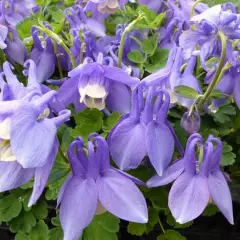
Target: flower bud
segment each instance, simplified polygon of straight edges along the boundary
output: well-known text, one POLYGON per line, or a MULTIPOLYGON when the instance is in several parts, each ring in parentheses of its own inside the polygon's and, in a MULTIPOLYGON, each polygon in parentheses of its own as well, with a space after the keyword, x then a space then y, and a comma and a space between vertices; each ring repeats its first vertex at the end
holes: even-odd
POLYGON ((199 131, 200 127, 200 117, 198 113, 199 112, 194 111, 190 116, 189 113, 190 112, 185 112, 181 120, 181 126, 187 133, 192 134, 199 131))

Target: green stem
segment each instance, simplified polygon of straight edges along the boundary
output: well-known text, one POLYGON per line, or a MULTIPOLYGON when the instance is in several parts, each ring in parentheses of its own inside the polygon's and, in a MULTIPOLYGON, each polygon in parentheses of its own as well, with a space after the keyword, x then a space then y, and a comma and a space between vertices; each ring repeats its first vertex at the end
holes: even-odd
POLYGON ((221 32, 219 32, 218 35, 219 36, 221 40, 222 48, 221 58, 216 72, 214 78, 210 84, 209 85, 206 91, 203 96, 199 102, 198 107, 198 109, 201 109, 205 102, 211 94, 214 89, 219 81, 220 81, 223 75, 221 72, 222 72, 226 56, 226 39, 225 35, 221 32))
POLYGON ((69 49, 60 37, 56 34, 47 28, 38 26, 35 27, 37 28, 42 32, 43 32, 47 35, 54 41, 62 47, 67 53, 70 59, 72 66, 73 69, 76 68, 76 62, 70 50, 69 49))
POLYGON ((57 48, 57 46, 55 42, 53 42, 54 51, 56 55, 58 68, 61 80, 64 76, 63 77, 63 72, 61 67, 61 63, 59 58, 59 54, 57 48))
POLYGON ((116 65, 120 68, 122 63, 123 51, 125 40, 128 32, 132 31, 132 30, 137 22, 143 18, 144 17, 140 16, 138 18, 133 21, 127 26, 123 32, 121 37, 119 50, 118 53, 118 65, 116 65))
POLYGON ((159 217, 158 215, 158 221, 161 229, 164 234, 165 234, 165 230, 159 217))
POLYGON ((197 0, 193 5, 191 9, 190 17, 192 18, 194 16, 194 12, 196 7, 198 4, 199 3, 203 1, 201 0, 197 0))

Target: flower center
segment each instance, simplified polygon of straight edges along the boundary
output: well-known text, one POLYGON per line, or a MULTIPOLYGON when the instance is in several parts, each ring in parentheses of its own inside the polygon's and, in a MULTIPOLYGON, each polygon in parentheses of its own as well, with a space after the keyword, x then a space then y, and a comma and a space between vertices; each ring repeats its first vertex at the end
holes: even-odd
POLYGON ((1 140, 0 143, 0 161, 16 161, 16 156, 13 154, 10 143, 10 140, 1 140))

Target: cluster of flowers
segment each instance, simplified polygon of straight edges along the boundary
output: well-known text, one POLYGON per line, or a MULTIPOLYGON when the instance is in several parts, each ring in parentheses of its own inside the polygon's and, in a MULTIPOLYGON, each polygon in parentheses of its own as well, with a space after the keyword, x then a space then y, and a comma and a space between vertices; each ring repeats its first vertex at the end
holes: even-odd
POLYGON ((158 48, 166 48, 170 51, 166 67, 143 78, 138 66, 128 59, 128 54, 135 49, 142 51, 134 39, 144 40, 148 37, 149 29, 128 31, 130 25, 118 25, 115 36, 107 36, 104 20, 119 9, 124 10, 127 0, 78 0, 74 7, 65 9, 65 16, 74 45, 69 49, 54 35, 50 25, 32 26, 33 47, 29 54, 14 27, 26 17, 40 10, 33 2, 22 0, 1 0, 0 17, 0 46, 8 61, 3 63, 0 81, 0 192, 16 188, 34 178, 34 187, 28 206, 35 204, 45 187, 58 150, 57 128, 70 119, 71 112, 66 109, 72 103, 77 113, 88 107, 102 110, 106 113, 117 110, 123 116, 113 129, 106 140, 94 132, 90 135, 86 147, 80 135, 69 147, 68 156, 73 171, 59 191, 60 218, 64 232, 64 239, 72 240, 77 239, 96 214, 106 210, 122 219, 135 222, 144 223, 148 221, 147 205, 141 192, 135 184, 151 187, 162 186, 174 181, 169 196, 169 207, 177 222, 185 223, 194 219, 200 215, 210 201, 214 202, 231 224, 233 224, 232 201, 227 182, 231 180, 219 169, 222 153, 222 144, 220 140, 210 135, 204 143, 203 138, 197 133, 200 127, 200 117, 195 108, 196 104, 204 109, 205 113, 209 111, 209 95, 214 88, 225 94, 225 98, 211 100, 211 109, 218 108, 231 94, 240 108, 239 59, 240 17, 234 5, 230 3, 215 6, 211 8, 201 3, 196 4, 191 0, 166 1, 156 0, 138 0, 139 4, 143 4, 158 14, 166 12, 165 25, 155 31, 160 33, 158 48), (184 151, 167 117, 169 108, 178 104, 188 109, 182 119, 182 126, 190 135, 184 151), (147 155, 157 174, 150 179, 146 184, 122 171, 137 168, 147 155), (203 95, 198 79, 193 75, 197 58, 206 73, 205 84, 209 87, 203 95), (188 86, 195 90, 200 96, 196 101, 177 95, 174 90, 178 86, 188 86), (25 69, 22 73, 29 78, 27 84, 23 85, 14 74, 12 65, 21 64, 25 69), (58 66, 68 73, 68 77, 58 81, 50 79, 58 66), (175 145, 182 156, 171 164, 175 145), (58 91, 54 91, 44 84, 45 81, 59 85, 58 91), (111 167, 109 155, 121 170, 111 167), (220 61, 208 61, 213 58, 220 61))

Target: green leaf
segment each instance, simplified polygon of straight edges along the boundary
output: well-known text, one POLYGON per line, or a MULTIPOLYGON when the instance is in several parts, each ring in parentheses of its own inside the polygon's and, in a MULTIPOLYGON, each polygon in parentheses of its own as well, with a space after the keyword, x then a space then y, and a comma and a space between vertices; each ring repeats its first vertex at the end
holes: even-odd
POLYGON ((221 166, 228 166, 234 164, 236 156, 236 154, 231 151, 233 150, 232 146, 231 146, 224 142, 223 145, 222 158, 221 162, 221 166))
POLYGON ((75 138, 79 136, 83 137, 84 140, 87 141, 88 135, 93 132, 98 132, 102 129, 103 123, 103 118, 102 120, 103 115, 102 112, 97 109, 93 109, 87 108, 78 114, 74 116, 76 124, 77 124, 76 128, 71 130, 70 133, 73 138, 75 138))
POLYGON ((15 235, 15 240, 30 240, 28 236, 24 233, 20 231, 15 235))
POLYGON ((174 89, 175 93, 180 96, 183 97, 192 99, 196 99, 199 95, 193 88, 183 85, 178 85, 180 86, 176 86, 174 89))
POLYGON ((141 52, 136 50, 134 50, 128 54, 128 59, 133 62, 136 63, 143 63, 145 62, 145 58, 141 52))
POLYGON ((116 234, 119 230, 119 222, 120 222, 118 218, 114 216, 107 212, 101 215, 97 216, 95 216, 92 222, 84 231, 83 239, 86 240, 97 240, 101 239, 108 240, 117 240, 117 236, 116 234))
POLYGON ((30 240, 48 240, 48 227, 45 223, 45 222, 41 220, 41 222, 40 220, 36 227, 35 226, 31 232, 30 232, 29 236, 30 240))
POLYGON ((155 51, 157 47, 158 43, 158 38, 159 40, 158 36, 154 35, 155 36, 152 36, 148 38, 147 38, 143 41, 141 45, 141 49, 144 53, 152 55, 155 51))
POLYGON ((171 213, 170 212, 167 216, 167 223, 174 228, 185 228, 190 227, 193 223, 193 221, 188 222, 184 224, 177 223, 171 213))
POLYGON ((207 206, 202 214, 204 216, 211 216, 215 215, 218 211, 218 209, 216 205, 212 204, 208 204, 208 206, 207 206))
POLYGON ((37 24, 37 21, 33 19, 29 18, 25 18, 24 21, 20 22, 16 27, 16 29, 18 33, 20 38, 23 39, 24 39, 31 36, 31 32, 32 26, 37 24))
POLYGON ((158 187, 160 188, 153 188, 148 191, 146 196, 152 203, 154 208, 159 209, 166 209, 168 206, 168 192, 162 187, 158 187))
POLYGON ((103 130, 106 132, 110 132, 112 129, 121 118, 121 114, 118 112, 114 112, 110 114, 105 121, 104 124, 103 130))
POLYGON ((62 178, 48 185, 48 188, 46 192, 45 196, 47 200, 56 200, 58 195, 58 193, 61 187, 65 181, 67 177, 67 175, 62 178))
POLYGON ((37 219, 40 220, 45 219, 48 215, 48 206, 46 202, 42 200, 43 201, 38 201, 38 203, 32 207, 32 211, 37 219))
POLYGON ((61 225, 59 217, 55 217, 51 219, 51 222, 53 225, 58 227, 61 226, 61 225))
POLYGON ((223 124, 232 120, 232 117, 230 116, 236 115, 236 111, 234 107, 235 106, 233 106, 229 104, 225 105, 224 105, 220 107, 219 108, 217 112, 213 112, 212 115, 214 119, 215 122, 219 122, 219 123, 223 124))
POLYGON ((154 54, 154 55, 150 57, 150 61, 148 64, 147 61, 144 65, 146 71, 150 73, 152 73, 158 71, 160 69, 164 68, 166 64, 168 58, 169 52, 169 50, 167 49, 157 49, 154 54))
POLYGON ((133 222, 129 222, 128 227, 128 233, 132 234, 130 235, 142 236, 145 232, 145 224, 142 224, 133 222))
POLYGON ((0 222, 5 221, 3 222, 7 222, 18 216, 21 211, 22 207, 22 203, 12 194, 9 195, 1 199, 0 200, 0 222))
POLYGON ((178 232, 174 230, 166 230, 165 233, 160 235, 157 239, 158 240, 185 240, 187 239, 178 232))
POLYGON ((61 227, 58 227, 54 228, 50 230, 48 236, 49 234, 49 240, 59 240, 63 239, 63 231, 61 227))
POLYGON ((25 233, 29 233, 36 224, 36 219, 33 213, 30 211, 24 212, 26 211, 22 211, 17 217, 10 221, 12 222, 8 223, 10 224, 10 231, 15 233, 19 231, 21 231, 25 233))
POLYGON ((158 223, 159 211, 157 209, 153 208, 149 208, 148 211, 148 217, 149 217, 148 221, 145 225, 145 230, 146 234, 147 234, 153 230, 154 226, 158 223))

